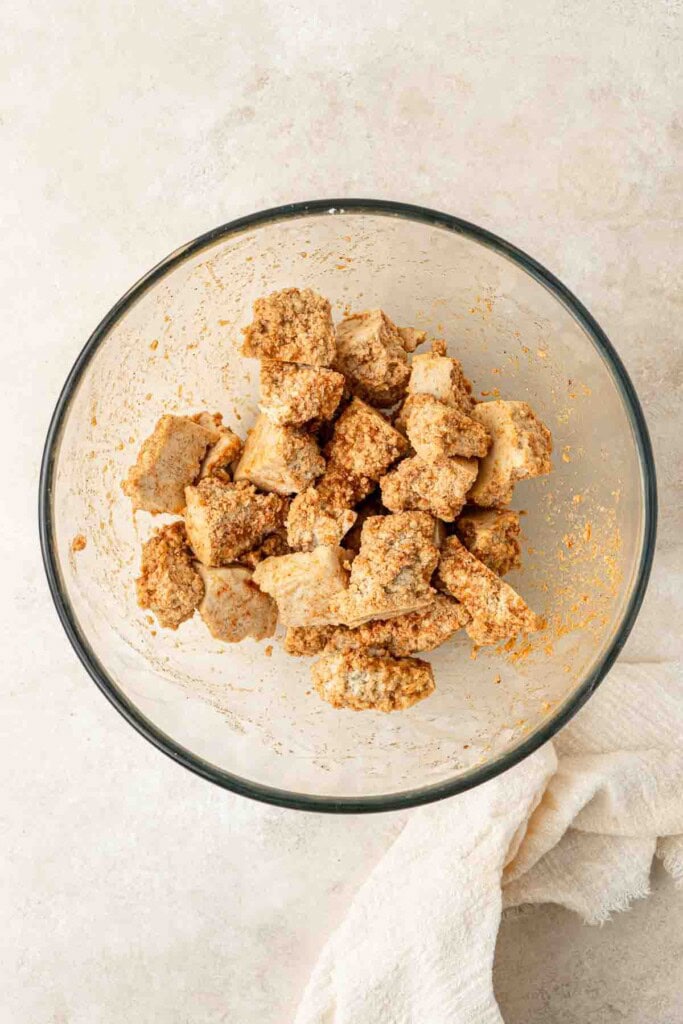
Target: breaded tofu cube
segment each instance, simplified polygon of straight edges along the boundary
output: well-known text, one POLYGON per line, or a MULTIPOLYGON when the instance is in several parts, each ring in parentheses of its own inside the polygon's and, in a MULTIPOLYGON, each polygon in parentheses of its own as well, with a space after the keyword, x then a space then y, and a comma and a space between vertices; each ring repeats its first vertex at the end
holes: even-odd
POLYGON ((491 439, 485 427, 457 408, 449 406, 429 394, 416 394, 407 398, 401 413, 407 435, 416 453, 427 461, 456 456, 468 458, 485 456, 491 444, 491 439))
POLYGON ((269 557, 279 556, 291 553, 291 549, 287 542, 286 531, 283 527, 276 532, 267 536, 261 543, 254 548, 237 556, 236 562, 253 570, 259 563, 269 557))
POLYGON ((480 561, 498 575, 502 576, 521 565, 520 555, 521 549, 519 538, 520 532, 520 517, 518 512, 510 510, 494 510, 470 509, 460 516, 455 527, 458 536, 466 548, 480 561))
POLYGON ((300 430, 290 427, 277 426, 262 414, 257 419, 247 438, 241 458, 234 472, 234 481, 247 480, 264 490, 286 495, 304 490, 325 470, 325 463, 314 437, 300 430))
POLYGON ((408 451, 408 442, 380 413, 359 399, 355 397, 341 415, 335 426, 334 434, 324 450, 329 459, 357 476, 364 476, 378 481, 393 462, 408 451))
POLYGON ((360 551, 352 563, 348 589, 335 600, 334 609, 338 614, 337 621, 352 627, 373 619, 389 618, 424 609, 434 601, 435 592, 430 585, 430 580, 438 562, 439 551, 434 542, 434 522, 432 517, 422 512, 403 512, 367 519, 362 530, 360 551))
POLYGON ((199 607, 199 613, 214 638, 230 643, 238 642, 248 637, 258 640, 273 636, 277 621, 277 607, 271 597, 261 591, 252 581, 252 575, 247 569, 240 566, 233 566, 222 568, 209 568, 199 565, 199 570, 204 584, 205 592, 199 607))
MULTIPOLYGON (((353 394, 379 408, 391 407, 404 396, 410 374, 405 343, 397 327, 381 309, 374 309, 347 317, 336 328, 337 352, 335 366, 346 378, 353 394)), ((412 336, 407 343, 413 342, 412 336)))
POLYGON ((537 417, 526 402, 498 400, 477 404, 471 415, 487 429, 493 440, 490 450, 480 463, 478 476, 470 494, 470 499, 474 504, 484 507, 503 507, 511 501, 515 484, 520 480, 549 473, 551 469, 552 438, 549 430, 537 417))
POLYGON ((356 513, 350 508, 337 509, 326 505, 316 488, 309 488, 294 498, 290 506, 287 521, 287 540, 292 549, 303 551, 310 551, 321 545, 338 546, 342 538, 353 525, 356 519, 356 513))
POLYGON ((459 514, 465 503, 467 495, 477 477, 478 467, 477 460, 457 457, 428 462, 417 455, 403 460, 380 481, 383 504, 392 511, 419 510, 430 513, 445 521, 453 521, 459 514))
POLYGON ((239 459, 243 447, 241 439, 231 429, 221 426, 218 440, 209 448, 201 465, 199 479, 214 476, 226 483, 232 479, 230 473, 232 464, 239 459))
POLYGON ((444 342, 438 340, 432 343, 432 352, 416 355, 412 362, 408 391, 408 395, 428 394, 451 407, 458 408, 468 416, 476 403, 472 396, 472 385, 463 372, 461 363, 456 359, 446 356, 446 347, 444 342))
POLYGON ((183 622, 191 618, 204 596, 204 585, 194 562, 194 556, 188 545, 185 527, 182 522, 175 522, 156 530, 143 546, 140 577, 136 581, 137 596, 139 607, 153 611, 161 627, 175 630, 183 622))
POLYGON ((312 668, 312 677, 315 688, 321 698, 336 708, 345 708, 358 711, 375 710, 386 712, 405 710, 431 694, 436 689, 431 665, 414 658, 395 659, 386 655, 374 655, 361 650, 348 650, 325 653, 312 668))
POLYGON ((492 644, 514 637, 520 633, 528 633, 540 629, 540 620, 517 593, 466 549, 456 536, 450 536, 443 544, 439 566, 439 577, 449 593, 462 603, 472 617, 472 622, 465 626, 468 634, 477 645, 492 644))
POLYGON ((329 459, 325 471, 316 484, 316 490, 327 507, 334 509, 352 508, 361 501, 375 489, 377 483, 368 477, 361 474, 356 474, 333 459, 329 459))
POLYGON ((222 566, 234 561, 242 554, 249 551, 261 543, 266 536, 282 528, 288 503, 277 494, 259 494, 249 482, 225 483, 211 476, 186 489, 186 529, 189 542, 197 558, 206 566, 222 566))
POLYGON ((270 360, 265 360, 261 363, 260 378, 260 410, 271 422, 281 426, 300 426, 315 420, 328 420, 332 418, 343 395, 345 384, 343 375, 327 368, 270 360))
POLYGON ((164 415, 158 421, 152 434, 143 443, 135 463, 130 469, 122 486, 123 492, 131 498, 134 510, 143 510, 153 513, 181 513, 185 505, 185 487, 197 480, 206 449, 217 440, 217 432, 198 423, 192 417, 164 415))
POLYGON ((446 594, 437 594, 432 603, 425 610, 385 620, 374 620, 352 629, 342 626, 296 627, 288 629, 284 641, 284 647, 287 652, 296 656, 317 654, 325 650, 339 650, 357 648, 383 650, 398 657, 436 649, 470 621, 470 616, 462 604, 446 594))
POLYGON ((253 305, 253 321, 243 331, 244 338, 242 351, 245 356, 263 359, 271 359, 317 366, 332 366, 335 358, 335 337, 329 300, 309 289, 288 288, 256 300, 253 305))
POLYGON ((279 557, 267 558, 256 567, 253 577, 258 586, 273 597, 277 604, 280 618, 284 626, 321 625, 338 621, 331 612, 331 605, 334 598, 345 590, 348 576, 344 561, 344 552, 340 548, 321 546, 310 552, 299 552, 279 557))

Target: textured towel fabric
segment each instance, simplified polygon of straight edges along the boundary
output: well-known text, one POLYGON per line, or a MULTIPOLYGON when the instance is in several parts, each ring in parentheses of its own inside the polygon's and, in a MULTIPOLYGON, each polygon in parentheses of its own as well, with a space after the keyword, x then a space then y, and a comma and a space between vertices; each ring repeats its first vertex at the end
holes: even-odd
POLYGON ((407 813, 403 829, 357 893, 342 924, 325 944, 299 1008, 295 1024, 500 1024, 502 1020, 493 993, 491 969, 502 908, 523 903, 556 902, 576 911, 589 923, 601 922, 648 892, 650 867, 655 852, 675 879, 683 881, 683 687, 678 666, 662 664, 634 665, 620 663, 573 722, 555 739, 518 766, 481 787, 447 801, 407 813))

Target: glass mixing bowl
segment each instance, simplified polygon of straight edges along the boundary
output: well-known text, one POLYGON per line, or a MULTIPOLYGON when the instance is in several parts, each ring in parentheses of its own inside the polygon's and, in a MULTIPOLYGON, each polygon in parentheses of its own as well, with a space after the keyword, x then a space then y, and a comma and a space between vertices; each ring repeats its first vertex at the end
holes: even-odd
POLYGON ((274 803, 319 811, 383 811, 432 801, 470 788, 509 768, 552 736, 583 704, 610 668, 631 629, 646 587, 654 546, 656 507, 655 473, 647 430, 633 386, 608 339, 581 303, 548 271, 509 243, 457 218, 416 207, 370 200, 335 200, 296 204, 246 217, 210 232, 173 253, 131 288, 95 330, 68 376, 47 435, 40 489, 40 530, 46 570, 60 619, 83 665, 111 702, 141 734, 181 764, 227 789, 274 803), (408 711, 389 715, 334 710, 310 691, 309 662, 250 641, 231 646, 212 640, 198 615, 175 633, 159 629, 136 605, 135 586, 141 543, 164 517, 134 516, 119 484, 161 412, 219 411, 242 436, 257 410, 257 363, 239 355, 237 344, 256 297, 287 286, 310 287, 330 298, 337 318, 345 311, 382 306, 394 320, 445 338, 474 381, 476 395, 527 400, 554 433, 554 473, 518 485, 512 506, 523 511, 523 568, 508 579, 548 621, 544 632, 505 649, 474 652, 464 633, 427 657, 434 665, 437 693, 408 711))

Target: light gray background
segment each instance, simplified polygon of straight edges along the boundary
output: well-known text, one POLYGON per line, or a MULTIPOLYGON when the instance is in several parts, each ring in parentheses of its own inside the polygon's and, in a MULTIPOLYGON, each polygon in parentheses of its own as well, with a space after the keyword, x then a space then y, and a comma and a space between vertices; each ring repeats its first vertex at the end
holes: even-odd
MULTIPOLYGON (((96 0, 4 0, 0 108, 2 240, 0 366, 3 485, 0 489, 3 664, 0 719, 0 916, 0 1024, 219 1024, 280 1024, 289 1019, 317 950, 395 827, 391 818, 333 819, 259 807, 213 788, 163 758, 118 718, 80 668, 53 614, 39 558, 35 518, 38 457, 52 407, 70 364, 99 319, 134 280, 166 253, 198 233, 241 214, 291 200, 337 195, 386 197, 430 205, 473 220, 505 236, 547 265, 585 301, 617 345, 643 398, 657 450, 664 511, 655 579, 627 653, 633 659, 660 661, 677 655, 680 543, 681 206, 681 7, 672 0, 476 0, 410 0, 289 3, 285 0, 112 4, 96 0)), ((509 1022, 675 1024, 682 1021, 683 896, 656 873, 653 897, 599 930, 556 908, 529 909, 504 921, 498 949, 495 984, 509 1022)))

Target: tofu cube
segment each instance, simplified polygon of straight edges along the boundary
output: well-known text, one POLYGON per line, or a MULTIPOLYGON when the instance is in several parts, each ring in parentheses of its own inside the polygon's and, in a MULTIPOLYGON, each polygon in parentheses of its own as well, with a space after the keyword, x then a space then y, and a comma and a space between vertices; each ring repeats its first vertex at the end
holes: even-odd
POLYGON ((464 605, 473 619, 466 627, 468 635, 478 645, 494 644, 522 633, 534 632, 540 628, 540 621, 520 595, 468 551, 456 536, 450 536, 443 544, 439 566, 439 577, 448 592, 464 605))
POLYGON ((408 451, 408 444, 404 436, 391 425, 381 414, 356 397, 343 412, 336 424, 333 436, 324 450, 329 459, 357 476, 364 476, 372 480, 379 480, 393 462, 408 451))
POLYGON ((353 394, 377 407, 384 408, 392 406, 403 397, 410 375, 410 370, 406 353, 406 342, 391 319, 380 308, 348 316, 338 325, 336 331, 337 352, 335 366, 346 378, 353 394))
POLYGON ((476 404, 471 416, 484 426, 492 437, 492 445, 487 455, 481 460, 477 479, 470 493, 470 499, 474 504, 484 507, 503 507, 511 502, 515 484, 520 480, 549 473, 551 469, 552 438, 549 430, 537 417, 526 402, 499 400, 476 404))
POLYGON ((134 510, 143 510, 153 513, 181 513, 185 505, 185 488, 196 480, 207 448, 217 440, 217 432, 198 423, 192 417, 184 416, 163 415, 158 421, 152 434, 143 443, 135 463, 130 469, 122 487, 125 494, 131 498, 134 510))
POLYGON ((480 561, 499 576, 520 567, 521 563, 520 557, 521 549, 519 538, 520 532, 520 513, 510 510, 496 510, 470 509, 460 516, 456 523, 456 533, 466 548, 480 561))
POLYGON ((347 583, 347 572, 344 561, 344 553, 340 548, 321 546, 310 552, 299 552, 288 555, 266 559, 256 567, 253 578, 259 587, 273 597, 277 605, 281 621, 286 626, 323 625, 337 621, 331 610, 333 599, 345 590, 347 583))
POLYGON ((333 459, 329 459, 325 471, 316 484, 316 489, 321 499, 328 508, 337 509, 351 508, 360 502, 374 490, 376 486, 375 481, 366 476, 354 473, 333 459))
POLYGON ((234 472, 234 481, 247 480, 264 490, 286 495, 304 490, 325 470, 325 463, 314 437, 302 431, 289 427, 277 426, 264 415, 260 415, 248 435, 241 458, 234 472))
POLYGON ((274 635, 277 621, 277 608, 274 601, 253 583, 252 575, 247 569, 240 566, 233 566, 222 568, 210 568, 198 566, 204 584, 205 594, 199 606, 199 613, 214 638, 230 643, 238 642, 249 637, 255 640, 261 640, 274 635))
POLYGON ((428 461, 457 456, 468 458, 485 456, 491 444, 491 439, 485 427, 455 407, 449 406, 429 394, 417 394, 407 398, 401 413, 407 435, 417 455, 428 461))
POLYGON ((353 525, 356 519, 356 513, 351 509, 328 507, 315 488, 309 488, 294 498, 290 506, 287 521, 287 539, 291 548, 302 551, 310 551, 321 545, 337 547, 342 538, 353 525))
POLYGON ((382 500, 385 506, 392 511, 417 510, 428 512, 447 522, 454 521, 465 504, 467 495, 477 476, 478 467, 477 460, 457 457, 428 462, 417 455, 402 461, 380 481, 382 500))
POLYGON ((468 416, 475 403, 472 394, 472 385, 463 372, 461 363, 456 359, 446 356, 446 344, 440 341, 434 341, 431 352, 416 355, 412 362, 408 391, 409 395, 428 394, 451 407, 458 408, 468 416))
POLYGON ((244 356, 321 366, 332 366, 335 358, 335 338, 329 301, 310 289, 289 288, 255 300, 253 307, 253 321, 243 331, 244 338, 242 350, 244 356))
POLYGON ((325 653, 313 667, 312 676, 314 687, 321 698, 336 708, 345 708, 357 711, 372 710, 387 712, 407 709, 430 695, 436 689, 431 665, 414 658, 395 659, 386 655, 376 655, 360 650, 348 650, 325 653))
POLYGON ((175 630, 183 622, 191 618, 204 596, 204 585, 195 565, 193 555, 188 545, 184 524, 179 521, 156 530, 143 546, 142 553, 141 574, 136 583, 138 604, 141 608, 151 610, 162 627, 175 630))
POLYGON ((265 360, 261 363, 260 380, 261 399, 259 409, 275 425, 297 427, 316 420, 328 420, 332 418, 343 395, 345 384, 344 375, 323 367, 308 366, 272 360, 265 360))
POLYGON ((199 561, 209 567, 226 565, 260 544, 266 536, 282 528, 287 508, 286 500, 275 494, 263 495, 247 482, 225 483, 212 476, 186 489, 186 529, 190 545, 199 561))

